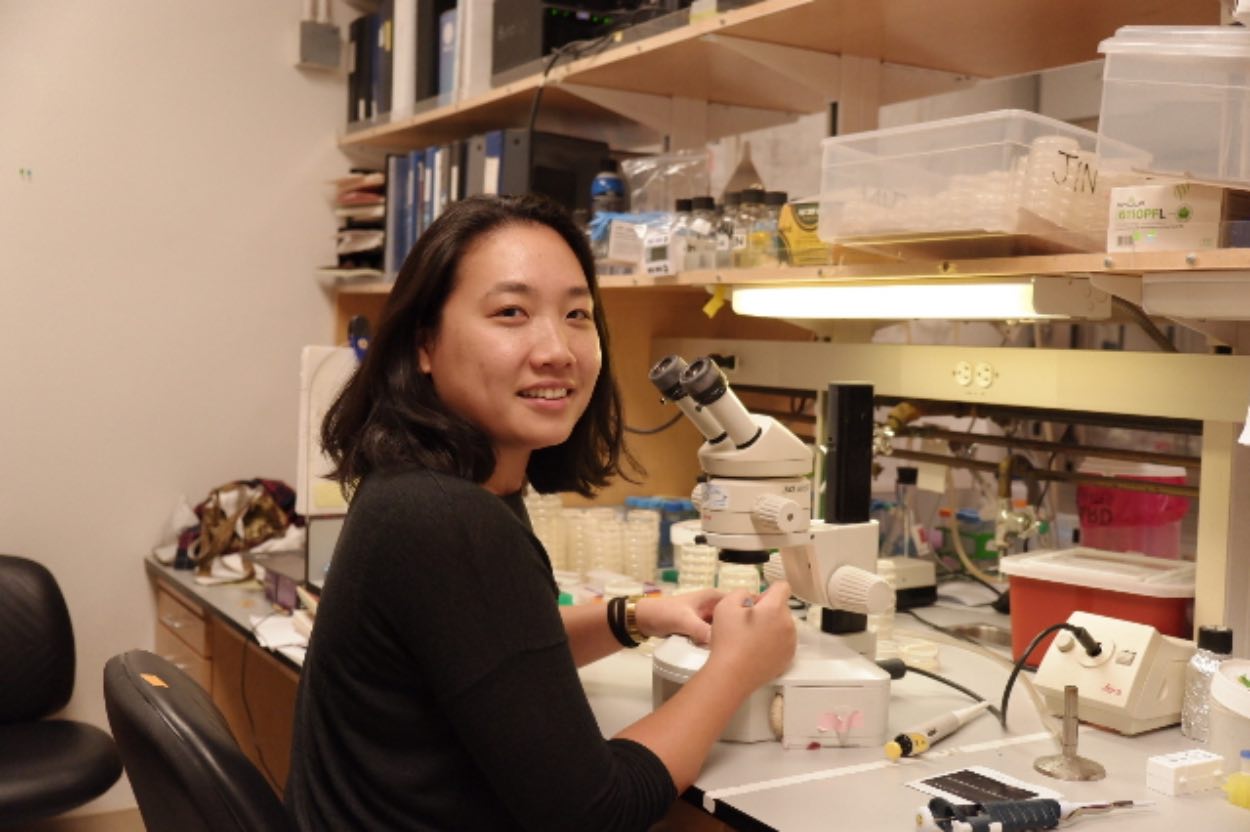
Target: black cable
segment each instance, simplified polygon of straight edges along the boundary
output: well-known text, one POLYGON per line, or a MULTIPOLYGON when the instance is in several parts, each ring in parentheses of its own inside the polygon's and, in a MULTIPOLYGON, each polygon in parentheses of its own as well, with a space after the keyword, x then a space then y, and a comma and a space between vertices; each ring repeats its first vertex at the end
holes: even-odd
POLYGON ((1014 665, 1005 687, 1000 708, 1000 725, 1006 729, 1007 710, 1010 694, 1015 681, 1034 649, 1049 635, 1062 629, 1073 633, 1090 657, 1097 656, 1101 651, 1101 645, 1095 641, 1086 629, 1066 622, 1062 622, 1048 626, 1038 633, 1032 640, 1014 665))
POLYGON ((535 91, 527 124, 527 133, 530 141, 531 155, 533 146, 533 136, 540 105, 547 78, 557 62, 562 58, 570 55, 576 58, 583 57, 606 46, 617 33, 633 24, 636 19, 644 13, 652 11, 656 4, 651 1, 631 10, 622 10, 621 19, 602 34, 595 38, 572 41, 554 49, 544 67, 539 84, 535 91))
POLYGON ((906 609, 897 611, 906 614, 915 619, 922 624, 946 636, 968 642, 980 646, 980 642, 969 636, 959 632, 950 629, 921 616, 911 609, 906 609))
POLYGON ((627 425, 623 428, 625 432, 638 435, 654 435, 662 432, 668 429, 681 420, 683 413, 679 411, 676 415, 660 425, 653 428, 635 428, 627 425))
MULTIPOLYGON (((907 671, 929 678, 946 685, 968 696, 978 703, 988 700, 970 689, 944 676, 915 666, 905 665, 907 671)), ((992 704, 986 709, 996 717, 1000 716, 1000 709, 992 704)))
POLYGON ((253 624, 249 632, 250 640, 244 640, 240 662, 240 693, 253 746, 255 747, 258 761, 266 777, 276 790, 278 786, 278 781, 267 763, 260 743, 257 736, 255 723, 247 693, 245 682, 246 676, 247 655, 252 641, 260 642, 256 636, 259 627, 267 620, 278 613, 278 610, 271 610, 253 624))
MULTIPOLYGON (((987 701, 984 697, 944 676, 918 667, 906 664, 902 659, 890 658, 875 661, 877 665, 888 673, 892 680, 902 679, 909 671, 949 686, 978 702, 983 702, 987 701)), ((998 709, 991 704, 987 709, 997 717, 998 709)))
POLYGON ((960 573, 961 577, 979 584, 988 589, 994 594, 996 599, 1002 596, 1002 591, 989 582, 966 570, 960 573))

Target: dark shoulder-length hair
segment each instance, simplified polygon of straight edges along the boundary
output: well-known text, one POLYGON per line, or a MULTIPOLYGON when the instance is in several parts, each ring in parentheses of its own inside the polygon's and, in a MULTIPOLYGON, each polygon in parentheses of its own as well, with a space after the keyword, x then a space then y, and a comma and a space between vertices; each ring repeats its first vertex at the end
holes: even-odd
POLYGON ((452 290, 459 262, 471 244, 484 235, 513 224, 537 224, 550 228, 564 239, 580 263, 593 299, 593 319, 601 345, 602 365, 587 408, 564 443, 533 452, 526 473, 530 484, 541 492, 573 491, 588 497, 621 472, 622 459, 637 471, 636 463, 625 448, 619 393, 612 373, 607 329, 595 277, 593 256, 585 236, 562 207, 540 196, 472 197, 450 204, 419 238, 400 271, 362 362, 329 410, 321 428, 322 444, 334 465, 332 476, 349 492, 369 473, 393 467, 422 467, 482 483, 490 477, 495 467, 494 449, 487 434, 446 407, 437 395, 431 379, 418 369, 418 346, 436 335, 444 306, 452 290))

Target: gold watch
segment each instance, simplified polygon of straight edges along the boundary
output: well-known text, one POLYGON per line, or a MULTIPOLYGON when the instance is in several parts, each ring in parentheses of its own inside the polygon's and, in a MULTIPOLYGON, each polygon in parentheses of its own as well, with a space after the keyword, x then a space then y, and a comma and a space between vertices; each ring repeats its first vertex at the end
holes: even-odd
POLYGON ((638 626, 637 619, 637 602, 646 597, 641 595, 634 595, 628 597, 625 604, 625 610, 624 614, 626 630, 628 634, 637 644, 641 644, 647 641, 648 637, 642 633, 638 626))

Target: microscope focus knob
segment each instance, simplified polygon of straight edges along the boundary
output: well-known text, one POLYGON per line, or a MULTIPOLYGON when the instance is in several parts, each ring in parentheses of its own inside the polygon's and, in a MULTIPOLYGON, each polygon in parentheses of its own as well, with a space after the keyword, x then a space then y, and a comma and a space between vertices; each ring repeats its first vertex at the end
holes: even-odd
POLYGON ((763 526, 765 530, 774 530, 785 533, 799 531, 804 523, 801 511, 797 503, 790 499, 777 495, 763 495, 756 500, 752 509, 752 513, 759 524, 763 526))
POLYGON ((867 614, 879 614, 891 608, 895 602, 895 592, 888 582, 876 573, 848 565, 837 568, 830 577, 826 589, 831 606, 846 611, 867 614))

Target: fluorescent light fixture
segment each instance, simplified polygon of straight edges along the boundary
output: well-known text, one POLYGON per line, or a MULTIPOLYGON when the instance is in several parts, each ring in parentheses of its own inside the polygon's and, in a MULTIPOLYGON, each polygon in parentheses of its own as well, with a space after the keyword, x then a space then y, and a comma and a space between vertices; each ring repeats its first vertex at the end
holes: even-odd
POLYGON ((1032 277, 978 282, 939 281, 922 283, 886 282, 867 284, 843 284, 735 287, 731 302, 735 312, 746 315, 798 319, 856 319, 879 320, 939 319, 971 321, 980 320, 1025 320, 1073 318, 1104 319, 1110 316, 1110 296, 1092 287, 1086 277, 1032 277))

